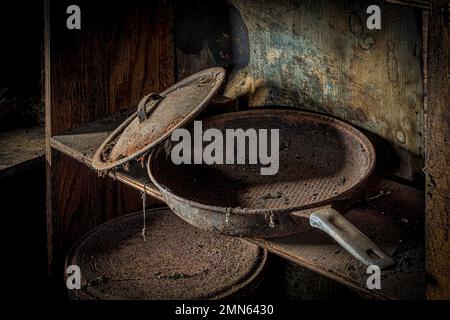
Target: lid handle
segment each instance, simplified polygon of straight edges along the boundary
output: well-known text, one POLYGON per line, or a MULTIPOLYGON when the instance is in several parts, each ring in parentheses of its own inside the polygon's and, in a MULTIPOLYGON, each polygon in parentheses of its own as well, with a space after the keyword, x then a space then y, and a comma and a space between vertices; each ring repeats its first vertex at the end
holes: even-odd
POLYGON ((137 113, 140 123, 148 119, 148 115, 151 111, 152 113, 156 107, 159 103, 163 97, 156 93, 150 93, 142 98, 138 104, 137 113), (146 110, 147 104, 150 107, 148 111, 146 110))

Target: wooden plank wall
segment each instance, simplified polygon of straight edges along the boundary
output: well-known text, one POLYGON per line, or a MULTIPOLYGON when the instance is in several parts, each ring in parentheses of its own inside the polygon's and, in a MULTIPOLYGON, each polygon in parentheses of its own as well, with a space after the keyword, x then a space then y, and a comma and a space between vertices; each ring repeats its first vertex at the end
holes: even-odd
POLYGON ((49 145, 50 137, 64 132, 80 125, 100 118, 111 112, 136 106, 142 96, 152 91, 160 91, 173 82, 173 62, 170 8, 166 2, 137 1, 125 6, 121 3, 106 1, 54 1, 46 0, 45 73, 47 162, 47 208, 49 263, 59 275, 62 261, 68 249, 80 235, 103 221, 141 208, 141 201, 139 193, 108 178, 100 178, 85 166, 51 149, 49 145), (81 30, 67 30, 66 25, 66 7, 75 3, 81 7, 81 30))
POLYGON ((395 175, 409 180, 420 186, 423 181, 423 103, 421 9, 376 1, 325 0, 321 1, 283 0, 246 1, 232 0, 228 4, 219 1, 212 5, 206 1, 184 2, 175 10, 177 75, 181 78, 206 66, 221 65, 228 67, 231 74, 224 95, 240 98, 243 103, 251 106, 278 105, 298 107, 332 115, 351 123, 369 132, 377 146, 379 164, 387 175, 395 175), (372 4, 377 4, 381 7, 382 30, 367 30, 365 9, 372 4), (196 39, 189 46, 186 38, 196 39), (202 21, 190 25, 187 21, 202 21), (228 25, 217 21, 227 21, 228 25))
POLYGON ((449 146, 450 138, 450 2, 446 0, 431 0, 429 12, 428 45, 428 57, 427 80, 428 91, 426 118, 426 134, 425 138, 426 154, 426 260, 428 279, 427 297, 431 299, 450 299, 450 176, 449 172, 450 166, 450 150, 449 146))
POLYGON ((428 9, 428 0, 384 0, 387 2, 404 5, 409 6, 416 7, 424 9, 428 9))

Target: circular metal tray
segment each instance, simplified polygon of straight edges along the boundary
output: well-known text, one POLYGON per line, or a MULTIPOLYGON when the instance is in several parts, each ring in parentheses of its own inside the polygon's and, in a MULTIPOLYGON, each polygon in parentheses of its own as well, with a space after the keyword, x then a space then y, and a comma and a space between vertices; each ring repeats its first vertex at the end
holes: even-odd
POLYGON ((142 237, 143 218, 140 212, 116 218, 93 229, 77 242, 67 257, 66 265, 79 265, 82 277, 82 290, 71 290, 72 298, 81 299, 195 299, 215 299, 244 294, 252 291, 262 279, 267 261, 267 252, 257 246, 238 238, 230 238, 197 229, 184 222, 168 209, 155 209, 146 212, 146 240, 142 237))

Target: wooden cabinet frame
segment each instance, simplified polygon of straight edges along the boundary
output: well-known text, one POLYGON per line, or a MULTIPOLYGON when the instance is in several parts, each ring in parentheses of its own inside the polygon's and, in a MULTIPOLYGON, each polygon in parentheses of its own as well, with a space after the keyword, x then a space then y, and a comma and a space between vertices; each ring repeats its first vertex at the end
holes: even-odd
MULTIPOLYGON (((65 29, 65 10, 72 2, 45 0, 45 99, 46 121, 47 199, 47 217, 49 273, 60 282, 65 253, 76 239, 89 229, 113 217, 139 209, 142 204, 137 190, 144 190, 145 177, 134 172, 118 172, 103 179, 89 168, 90 160, 89 156, 118 119, 117 113, 135 106, 144 94, 161 91, 175 81, 175 55, 173 32, 174 19, 170 1, 138 1, 132 5, 122 6, 105 2, 107 9, 88 1, 80 1, 83 8, 82 33, 65 29)), ((450 247, 449 243, 450 191, 449 173, 450 151, 448 144, 450 140, 449 73, 450 67, 448 2, 443 0, 431 0, 429 5, 428 78, 428 98, 425 133, 426 155, 426 237, 427 297, 432 298, 450 298, 450 247)), ((398 291, 393 285, 376 292, 364 289, 364 269, 353 262, 335 245, 319 235, 311 233, 278 240, 247 239, 275 253, 375 298, 405 298, 410 287, 419 287, 417 277, 423 270, 409 277, 395 272, 390 275, 399 279, 406 289, 398 291), (319 250, 311 245, 295 245, 322 239, 326 245, 319 250)), ((422 219, 423 193, 407 186, 377 178, 371 184, 372 192, 388 188, 397 199, 384 209, 393 211, 399 203, 411 214, 411 219, 422 219)), ((370 208, 356 209, 354 224, 369 217, 370 208)), ((157 199, 159 193, 149 185, 145 191, 157 199)), ((425 8, 425 1, 413 1, 415 6, 425 8)), ((391 240, 401 234, 393 232, 391 240)))

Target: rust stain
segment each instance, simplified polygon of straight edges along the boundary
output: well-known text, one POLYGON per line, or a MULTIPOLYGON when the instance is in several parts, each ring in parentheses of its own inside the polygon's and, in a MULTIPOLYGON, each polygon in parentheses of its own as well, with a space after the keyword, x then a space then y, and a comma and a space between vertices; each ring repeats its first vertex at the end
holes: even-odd
POLYGON ((393 41, 388 39, 387 44, 387 71, 388 77, 392 84, 396 86, 398 86, 399 77, 398 66, 398 61, 395 55, 395 45, 393 41))

